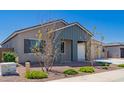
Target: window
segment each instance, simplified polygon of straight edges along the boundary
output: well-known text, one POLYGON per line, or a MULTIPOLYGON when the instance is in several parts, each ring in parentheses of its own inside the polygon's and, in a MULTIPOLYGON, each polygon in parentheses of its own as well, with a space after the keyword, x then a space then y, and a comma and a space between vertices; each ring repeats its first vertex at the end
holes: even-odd
POLYGON ((64 53, 64 42, 61 42, 61 53, 64 53))
POLYGON ((42 52, 43 50, 43 45, 45 44, 45 40, 44 42, 43 40, 39 42, 38 40, 24 39, 24 53, 33 53, 32 49, 35 47, 37 47, 41 49, 42 52))
POLYGON ((102 51, 105 52, 105 51, 104 47, 102 51))

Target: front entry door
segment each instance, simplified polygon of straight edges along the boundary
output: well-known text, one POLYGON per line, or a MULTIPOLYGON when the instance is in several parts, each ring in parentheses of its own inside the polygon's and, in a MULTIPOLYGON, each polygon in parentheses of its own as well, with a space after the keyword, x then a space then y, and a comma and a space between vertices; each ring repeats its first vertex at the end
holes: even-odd
POLYGON ((84 61, 85 59, 85 43, 78 43, 78 48, 77 46, 78 52, 77 50, 78 54, 78 61, 84 61))

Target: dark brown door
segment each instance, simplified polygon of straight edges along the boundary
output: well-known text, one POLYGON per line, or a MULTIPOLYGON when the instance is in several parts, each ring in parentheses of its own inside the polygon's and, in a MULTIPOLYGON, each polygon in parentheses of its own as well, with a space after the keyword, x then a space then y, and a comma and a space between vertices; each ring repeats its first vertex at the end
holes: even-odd
POLYGON ((121 54, 121 58, 124 58, 124 48, 120 48, 121 54))

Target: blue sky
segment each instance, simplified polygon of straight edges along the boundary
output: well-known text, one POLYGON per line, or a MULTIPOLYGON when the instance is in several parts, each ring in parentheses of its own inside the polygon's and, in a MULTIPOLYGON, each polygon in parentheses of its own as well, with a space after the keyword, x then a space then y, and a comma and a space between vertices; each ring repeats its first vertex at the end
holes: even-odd
MULTIPOLYGON (((75 10, 67 11, 68 10, 64 11, 65 10, 61 11, 42 11, 38 10, 40 11, 25 11, 6 11, 2 10, 4 11, 0 11, 0 42, 2 41, 9 35, 13 32, 15 31, 23 28, 28 27, 39 24, 40 23, 46 22, 49 20, 59 19, 63 19, 68 22, 78 22, 90 31, 92 32, 94 27, 96 27, 96 32, 102 33, 105 38, 104 42, 108 43, 111 42, 124 42, 124 11, 86 11, 78 10, 80 11, 75 10)), ((101 35, 96 35, 96 38, 99 40, 101 36, 101 35)))

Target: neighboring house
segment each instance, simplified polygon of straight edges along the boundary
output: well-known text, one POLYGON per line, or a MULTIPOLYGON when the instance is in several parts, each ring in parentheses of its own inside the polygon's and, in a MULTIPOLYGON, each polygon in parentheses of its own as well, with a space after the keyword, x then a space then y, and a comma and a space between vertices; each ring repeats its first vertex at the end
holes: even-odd
POLYGON ((53 34, 54 32, 56 36, 57 35, 59 34, 58 38, 56 38, 57 40, 57 42, 59 42, 61 46, 59 48, 61 51, 61 55, 57 56, 57 61, 55 61, 59 63, 63 62, 82 61, 86 60, 90 60, 91 58, 91 41, 92 33, 90 32, 85 28, 78 23, 72 23, 70 24, 66 22, 63 20, 55 20, 57 21, 53 21, 43 24, 31 27, 19 30, 13 33, 1 43, 2 48, 14 48, 14 50, 19 57, 19 61, 20 63, 24 63, 25 61, 30 60, 32 62, 36 62, 37 60, 37 59, 32 52, 31 49, 37 41, 38 40, 36 36, 36 35, 40 29, 41 33, 43 31, 48 31, 48 29, 53 29, 53 34))
POLYGON ((104 46, 106 54, 106 58, 124 58, 124 43, 108 43, 110 44, 105 44, 104 46))
POLYGON ((92 39, 91 42, 91 58, 92 60, 97 59, 105 58, 104 57, 105 55, 104 50, 103 43, 99 41, 92 39))

